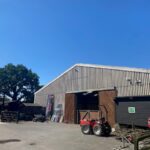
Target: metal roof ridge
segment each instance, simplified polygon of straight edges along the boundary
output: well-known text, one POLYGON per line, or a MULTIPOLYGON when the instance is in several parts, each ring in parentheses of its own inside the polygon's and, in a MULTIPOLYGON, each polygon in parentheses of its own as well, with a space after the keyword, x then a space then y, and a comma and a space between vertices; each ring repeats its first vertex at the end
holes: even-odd
POLYGON ((86 64, 80 63, 75 65, 79 66, 88 67, 92 67, 96 68, 94 67, 99 68, 110 69, 119 70, 130 71, 141 72, 150 73, 150 69, 138 68, 129 67, 121 66, 114 66, 104 65, 90 64, 86 64))

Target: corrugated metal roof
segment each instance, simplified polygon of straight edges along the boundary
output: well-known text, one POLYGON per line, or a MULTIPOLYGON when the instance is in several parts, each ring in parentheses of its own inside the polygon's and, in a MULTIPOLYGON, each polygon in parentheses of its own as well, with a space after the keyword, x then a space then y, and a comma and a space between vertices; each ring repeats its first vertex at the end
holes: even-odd
POLYGON ((125 67, 115 66, 108 66, 102 65, 88 64, 84 64, 80 63, 82 64, 76 64, 75 66, 91 67, 95 68, 99 68, 110 69, 117 70, 132 71, 137 72, 150 73, 150 69, 138 68, 125 67))

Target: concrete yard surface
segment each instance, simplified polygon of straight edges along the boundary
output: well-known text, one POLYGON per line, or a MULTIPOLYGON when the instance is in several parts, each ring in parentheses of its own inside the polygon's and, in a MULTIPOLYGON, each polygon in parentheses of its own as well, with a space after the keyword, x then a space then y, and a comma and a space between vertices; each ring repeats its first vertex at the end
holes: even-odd
POLYGON ((122 144, 114 138, 116 137, 110 136, 112 137, 97 137, 93 135, 83 135, 80 130, 80 126, 79 125, 75 125, 59 123, 53 123, 47 122, 43 123, 27 122, 21 122, 17 124, 13 123, 0 123, 0 150, 68 150, 111 150, 115 147, 116 147, 122 144))

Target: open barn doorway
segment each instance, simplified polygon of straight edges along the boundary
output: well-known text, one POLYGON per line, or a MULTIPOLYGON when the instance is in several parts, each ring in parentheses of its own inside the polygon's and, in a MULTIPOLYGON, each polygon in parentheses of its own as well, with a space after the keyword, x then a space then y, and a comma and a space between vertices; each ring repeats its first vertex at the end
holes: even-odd
POLYGON ((113 89, 111 89, 109 90, 98 91, 86 92, 70 93, 66 93, 65 98, 65 110, 64 121, 68 123, 79 123, 79 122, 88 110, 90 110, 91 114, 91 119, 97 119, 102 116, 106 118, 111 125, 113 127, 116 121, 115 118, 115 105, 114 101, 117 95, 117 91, 113 89), (102 107, 98 108, 100 107, 98 106, 104 106, 102 107), (105 110, 104 108, 105 106, 105 110))
POLYGON ((77 105, 77 109, 82 110, 98 110, 99 99, 98 98, 98 92, 93 92, 89 93, 87 92, 84 92, 80 93, 76 93, 77 105))
POLYGON ((83 117, 86 112, 86 111, 90 110, 91 111, 91 115, 90 115, 91 117, 96 119, 98 117, 99 103, 99 97, 98 92, 94 91, 95 92, 83 92, 74 94, 76 95, 76 115, 77 113, 76 121, 77 119, 76 123, 79 123, 80 119, 83 117))
POLYGON ((98 116, 99 104, 99 97, 98 92, 94 92, 96 91, 92 92, 87 92, 71 93, 66 93, 65 96, 65 111, 64 122, 69 123, 79 123, 80 120, 85 113, 85 112, 89 110, 93 112, 91 112, 91 117, 92 117, 98 116))

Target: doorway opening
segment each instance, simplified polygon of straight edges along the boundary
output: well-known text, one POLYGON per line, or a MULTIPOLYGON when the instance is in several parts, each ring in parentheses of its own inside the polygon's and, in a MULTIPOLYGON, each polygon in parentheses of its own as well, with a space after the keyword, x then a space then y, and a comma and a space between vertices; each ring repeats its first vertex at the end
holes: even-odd
POLYGON ((95 92, 86 92, 76 93, 76 115, 77 113, 76 120, 77 120, 76 123, 79 123, 81 118, 83 117, 86 111, 91 111, 91 115, 90 115, 93 119, 96 118, 94 119, 98 118, 99 102, 99 97, 98 92, 94 91, 95 92))

